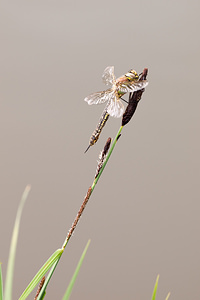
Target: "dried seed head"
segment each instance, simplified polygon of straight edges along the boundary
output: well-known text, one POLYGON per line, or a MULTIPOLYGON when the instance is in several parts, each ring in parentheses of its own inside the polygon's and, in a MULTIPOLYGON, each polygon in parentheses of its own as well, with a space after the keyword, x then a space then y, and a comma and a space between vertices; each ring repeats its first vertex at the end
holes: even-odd
POLYGON ((148 72, 148 68, 144 68, 143 73, 142 73, 140 78, 138 79, 141 80, 146 80, 146 79, 148 72))
MULTIPOLYGON (((125 126, 131 119, 133 115, 134 114, 137 107, 138 103, 140 100, 145 89, 144 88, 142 89, 137 91, 129 94, 129 103, 122 118, 122 126, 125 126)), ((146 80, 147 74, 149 69, 145 68, 139 79, 140 80, 146 80)))
POLYGON ((103 155, 106 155, 109 149, 111 142, 111 138, 109 137, 106 142, 105 147, 104 145, 103 155))
POLYGON ((109 137, 107 140, 105 145, 103 151, 100 152, 98 163, 95 175, 95 179, 96 179, 102 167, 106 157, 108 151, 110 147, 111 142, 111 138, 109 137))

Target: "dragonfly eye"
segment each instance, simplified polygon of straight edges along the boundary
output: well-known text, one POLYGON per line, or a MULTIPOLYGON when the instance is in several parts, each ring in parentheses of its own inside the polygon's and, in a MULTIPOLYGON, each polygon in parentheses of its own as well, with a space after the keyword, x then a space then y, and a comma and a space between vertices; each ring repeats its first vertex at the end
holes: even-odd
POLYGON ((139 77, 136 71, 134 71, 135 78, 136 76, 138 78, 139 77))
POLYGON ((136 71, 134 70, 130 70, 130 73, 134 75, 134 79, 138 79, 139 77, 136 71))

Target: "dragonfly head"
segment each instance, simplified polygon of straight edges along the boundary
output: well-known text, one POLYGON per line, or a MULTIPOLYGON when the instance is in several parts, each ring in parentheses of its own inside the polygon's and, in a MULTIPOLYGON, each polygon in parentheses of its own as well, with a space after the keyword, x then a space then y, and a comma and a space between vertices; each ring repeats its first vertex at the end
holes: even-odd
POLYGON ((139 78, 139 76, 135 70, 131 69, 125 76, 131 81, 138 80, 139 78))

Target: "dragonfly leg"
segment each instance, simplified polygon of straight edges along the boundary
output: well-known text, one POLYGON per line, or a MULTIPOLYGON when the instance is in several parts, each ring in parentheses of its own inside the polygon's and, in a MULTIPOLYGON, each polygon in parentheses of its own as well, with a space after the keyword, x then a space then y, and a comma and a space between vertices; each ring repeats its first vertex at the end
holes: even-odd
POLYGON ((121 97, 120 99, 121 99, 128 104, 129 102, 121 97))

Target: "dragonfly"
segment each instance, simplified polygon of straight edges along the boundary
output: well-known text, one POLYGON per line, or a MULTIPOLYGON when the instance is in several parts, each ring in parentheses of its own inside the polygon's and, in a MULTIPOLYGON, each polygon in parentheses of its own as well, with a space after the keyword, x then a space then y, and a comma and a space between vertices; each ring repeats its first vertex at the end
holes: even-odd
POLYGON ((90 146, 94 145, 97 141, 102 130, 105 124, 108 119, 109 115, 118 118, 122 116, 124 112, 124 106, 121 100, 123 95, 129 92, 134 92, 141 89, 145 88, 148 84, 148 80, 140 80, 138 75, 136 71, 132 69, 124 75, 116 79, 114 72, 114 66, 108 66, 104 71, 102 77, 103 82, 107 85, 111 86, 109 89, 91 94, 84 99, 89 105, 96 104, 101 104, 107 102, 106 108, 104 110, 97 126, 90 139, 88 148, 85 150, 86 153, 90 146))

